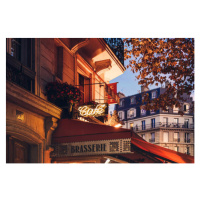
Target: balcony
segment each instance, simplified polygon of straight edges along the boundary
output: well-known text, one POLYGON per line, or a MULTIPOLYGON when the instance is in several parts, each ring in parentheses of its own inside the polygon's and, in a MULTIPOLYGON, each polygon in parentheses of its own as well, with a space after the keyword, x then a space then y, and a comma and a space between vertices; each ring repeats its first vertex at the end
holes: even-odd
POLYGON ((145 125, 137 126, 137 124, 134 128, 133 126, 133 131, 137 132, 140 131, 155 129, 159 128, 180 129, 194 129, 194 124, 190 124, 178 123, 165 123, 157 122, 159 123, 151 124, 147 124, 144 126, 145 125))
POLYGON ((186 143, 190 143, 191 142, 190 139, 186 139, 185 137, 184 142, 186 143))

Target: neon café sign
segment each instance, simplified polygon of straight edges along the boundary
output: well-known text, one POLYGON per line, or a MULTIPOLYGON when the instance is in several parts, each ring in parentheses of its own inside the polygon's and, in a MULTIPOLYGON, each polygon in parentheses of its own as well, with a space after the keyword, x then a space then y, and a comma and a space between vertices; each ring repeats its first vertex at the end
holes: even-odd
POLYGON ((85 117, 94 116, 92 117, 97 117, 106 115, 108 111, 108 105, 106 104, 99 104, 95 105, 85 105, 81 106, 78 108, 79 114, 80 116, 85 117))

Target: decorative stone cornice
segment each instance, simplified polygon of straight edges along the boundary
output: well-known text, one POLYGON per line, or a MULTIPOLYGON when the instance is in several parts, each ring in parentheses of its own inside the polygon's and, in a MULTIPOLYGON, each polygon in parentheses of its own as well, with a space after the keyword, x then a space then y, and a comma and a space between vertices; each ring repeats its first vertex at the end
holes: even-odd
POLYGON ((44 116, 52 116, 56 118, 60 119, 61 115, 62 109, 47 101, 29 92, 13 83, 6 81, 6 95, 7 101, 10 101, 16 103, 16 104, 33 112, 40 114, 44 116))
POLYGON ((73 51, 71 52, 75 54, 79 49, 85 46, 89 43, 90 39, 88 38, 85 39, 85 40, 77 44, 73 47, 72 47, 71 51, 73 51))
POLYGON ((25 123, 14 120, 7 119, 6 122, 6 132, 11 135, 15 136, 19 138, 23 138, 24 141, 31 143, 37 144, 41 143, 46 139, 32 129, 27 125, 25 123))
POLYGON ((57 123, 58 119, 57 119, 53 117, 47 117, 45 120, 45 127, 46 143, 46 150, 48 150, 50 148, 52 135, 53 131, 55 130, 58 124, 57 123))
POLYGON ((96 61, 95 64, 96 70, 95 68, 96 73, 98 73, 102 71, 102 70, 106 71, 104 70, 110 70, 112 68, 111 64, 111 60, 109 59, 105 59, 107 60, 96 61))

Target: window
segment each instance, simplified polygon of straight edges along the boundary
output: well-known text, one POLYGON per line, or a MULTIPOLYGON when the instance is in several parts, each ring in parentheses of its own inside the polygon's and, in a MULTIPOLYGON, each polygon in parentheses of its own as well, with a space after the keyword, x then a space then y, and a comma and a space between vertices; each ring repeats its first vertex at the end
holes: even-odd
POLYGON ((151 140, 150 138, 149 142, 155 142, 155 133, 151 133, 151 140))
POLYGON ((6 65, 6 79, 16 84, 33 93, 35 92, 35 39, 29 38, 10 38, 6 39, 7 44, 6 65))
POLYGON ((157 96, 157 91, 153 91, 152 94, 152 99, 156 98, 157 96))
POLYGON ((130 129, 133 129, 133 123, 130 123, 130 129))
POLYGON ((189 113, 189 104, 184 104, 183 109, 185 113, 189 113))
POLYGON ((166 117, 163 118, 163 123, 166 128, 168 125, 168 118, 166 117))
POLYGON ((163 142, 168 142, 168 132, 164 132, 163 135, 163 142))
POLYGON ((184 138, 185 142, 186 143, 190 143, 190 133, 185 133, 185 140, 184 138))
POLYGON ((173 113, 178 113, 179 112, 179 108, 175 106, 173 108, 173 113))
POLYGON ((175 133, 174 134, 174 142, 180 142, 180 140, 179 133, 177 132, 175 133))
POLYGON ((136 109, 135 108, 131 108, 131 109, 127 111, 127 118, 131 118, 136 117, 136 109))
POLYGON ((186 154, 189 155, 190 155, 190 148, 188 146, 186 149, 186 154))
POLYGON ((145 141, 145 134, 142 134, 141 136, 145 141))
POLYGON ((176 146, 174 147, 174 151, 175 151, 179 152, 179 148, 180 147, 176 146))
POLYGON ((131 104, 135 104, 136 102, 136 96, 132 97, 131 98, 131 104))
POLYGON ((185 128, 189 128, 189 119, 185 119, 184 122, 184 126, 185 128))
POLYGON ((120 121, 121 120, 125 119, 124 118, 124 112, 123 111, 119 111, 118 113, 120 121))
POLYGON ((124 105, 124 99, 120 100, 120 107, 123 107, 124 105))
POLYGON ((81 105, 86 102, 89 102, 90 100, 90 87, 89 82, 90 84, 90 79, 80 74, 79 75, 79 88, 81 92, 81 100, 79 101, 80 105, 81 105))
POLYGON ((151 120, 151 128, 155 128, 155 118, 154 118, 152 119, 151 120))
POLYGON ((166 107, 166 110, 162 109, 163 114, 164 113, 168 113, 169 111, 169 107, 166 107))
POLYGON ((63 47, 57 47, 56 45, 55 50, 56 54, 55 55, 55 60, 57 60, 57 63, 55 63, 56 67, 55 72, 56 72, 56 76, 61 80, 63 80, 63 63, 64 65, 63 60, 64 60, 63 57, 63 47))
POLYGON ((145 130, 145 120, 143 120, 142 123, 142 130, 145 130))
POLYGON ((178 128, 179 126, 179 119, 178 118, 174 118, 174 120, 173 127, 178 128))
POLYGON ((144 116, 146 115, 146 111, 143 106, 142 108, 141 106, 141 115, 144 116))
POLYGON ((18 61, 21 61, 21 38, 12 38, 11 41, 11 56, 15 57, 18 61))

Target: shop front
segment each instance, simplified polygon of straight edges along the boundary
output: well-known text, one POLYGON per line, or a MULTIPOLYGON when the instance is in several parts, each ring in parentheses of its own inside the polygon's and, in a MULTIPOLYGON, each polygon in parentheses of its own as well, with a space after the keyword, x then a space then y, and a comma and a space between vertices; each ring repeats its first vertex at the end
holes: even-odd
POLYGON ((141 137, 127 129, 117 128, 109 126, 92 123, 84 122, 77 120, 67 119, 63 119, 58 122, 58 126, 52 136, 52 148, 55 150, 51 152, 51 162, 54 163, 194 163, 194 158, 190 156, 183 154, 155 145, 149 143, 143 140, 141 137))

